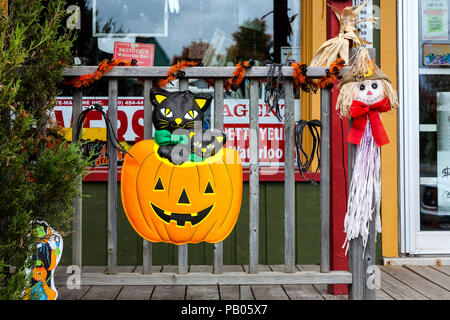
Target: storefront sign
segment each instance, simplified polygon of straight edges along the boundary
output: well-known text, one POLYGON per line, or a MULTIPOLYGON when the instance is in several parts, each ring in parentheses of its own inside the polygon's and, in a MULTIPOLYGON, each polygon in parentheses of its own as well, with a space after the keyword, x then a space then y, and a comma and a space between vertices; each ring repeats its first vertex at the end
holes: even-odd
POLYGON ((448 0, 426 0, 422 2, 422 30, 423 40, 448 40, 448 0))
POLYGON ((134 43, 126 42, 114 42, 113 58, 116 59, 131 61, 133 59, 137 61, 137 66, 154 66, 155 45, 153 44, 134 43))
POLYGON ((450 44, 424 44, 423 49, 424 65, 443 66, 450 66, 450 44))
MULTIPOLYGON (((284 179, 284 146, 285 142, 284 133, 284 124, 277 119, 274 111, 268 112, 269 108, 261 98, 259 102, 259 159, 261 167, 271 167, 270 171, 271 179, 275 181, 284 179)), ((241 157, 243 166, 248 168, 249 162, 249 101, 244 99, 224 99, 224 130, 227 135, 227 146, 237 150, 241 157)), ((126 141, 128 146, 143 139, 144 130, 143 123, 144 113, 143 109, 144 101, 142 97, 119 97, 118 102, 118 132, 117 136, 119 141, 126 141)), ((68 131, 72 122, 72 97, 59 97, 53 112, 57 122, 68 131)), ((105 128, 105 123, 100 112, 93 111, 88 113, 83 128, 87 129, 91 128, 105 128)), ((83 97, 83 109, 95 103, 100 104, 107 113, 108 107, 108 97, 83 97)), ((89 130, 89 139, 103 141, 107 133, 97 130, 89 130)), ((106 166, 105 151, 100 147, 102 149, 100 158, 95 165, 106 166)), ((281 115, 284 116, 284 100, 280 100, 281 115)), ((295 100, 296 114, 300 110, 299 101, 295 100)), ((119 161, 123 158, 119 154, 119 161)), ((215 119, 211 119, 212 124, 215 119)))
POLYGON ((438 214, 447 215, 450 210, 450 92, 438 92, 437 95, 438 102, 437 111, 438 114, 437 119, 437 169, 438 175, 437 179, 438 199, 438 214))
POLYGON ((296 63, 301 60, 300 59, 300 48, 298 47, 281 47, 281 63, 286 66, 290 66, 292 63, 296 63))

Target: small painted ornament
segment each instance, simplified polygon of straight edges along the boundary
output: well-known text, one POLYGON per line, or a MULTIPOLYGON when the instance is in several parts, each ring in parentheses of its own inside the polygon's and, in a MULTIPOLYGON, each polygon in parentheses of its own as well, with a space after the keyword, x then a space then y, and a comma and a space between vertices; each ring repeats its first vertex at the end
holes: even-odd
POLYGON ((61 259, 63 247, 63 239, 61 235, 50 227, 45 221, 34 221, 33 223, 40 239, 36 246, 36 252, 33 257, 34 267, 26 272, 31 272, 32 276, 30 288, 25 293, 25 300, 56 300, 58 295, 56 287, 55 288, 54 273, 55 269, 61 259))
POLYGON ((344 245, 347 254, 350 239, 351 240, 361 236, 365 248, 369 233, 369 223, 372 219, 376 219, 376 231, 381 233, 381 220, 380 216, 381 202, 381 174, 380 147, 390 142, 382 122, 381 114, 399 106, 397 94, 392 87, 389 77, 378 68, 370 58, 367 48, 361 48, 356 55, 355 62, 350 71, 345 74, 340 84, 340 91, 337 102, 336 107, 342 117, 352 118, 352 124, 347 138, 348 142, 356 145, 354 164, 349 190, 349 195, 344 223, 344 230, 346 234, 346 239, 344 245))
POLYGON ((178 245, 203 242, 216 243, 224 240, 233 229, 239 215, 242 196, 242 168, 240 156, 234 149, 222 147, 226 139, 224 133, 203 129, 203 114, 210 105, 212 97, 206 94, 194 94, 189 91, 171 93, 163 89, 155 88, 151 92, 151 99, 154 106, 153 123, 155 128, 154 139, 141 141, 133 146, 125 157, 121 177, 121 190, 123 206, 129 221, 137 233, 147 240, 153 242, 164 242, 178 245))

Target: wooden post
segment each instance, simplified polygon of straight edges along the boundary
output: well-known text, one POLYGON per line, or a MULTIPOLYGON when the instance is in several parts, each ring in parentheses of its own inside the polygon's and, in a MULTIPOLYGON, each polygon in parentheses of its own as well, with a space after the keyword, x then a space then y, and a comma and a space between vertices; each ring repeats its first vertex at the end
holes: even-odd
POLYGON ((250 172, 249 211, 250 215, 249 230, 249 246, 250 250, 249 265, 249 273, 258 273, 258 253, 259 247, 258 243, 259 239, 259 83, 257 79, 252 79, 250 82, 250 128, 249 157, 250 164, 249 167, 250 172))
POLYGON ((327 274, 330 270, 330 247, 329 243, 330 235, 330 120, 331 98, 331 93, 329 89, 322 89, 321 92, 321 147, 320 156, 321 154, 320 165, 321 179, 320 186, 321 208, 321 256, 320 271, 327 274))
MULTIPOLYGON (((152 112, 152 105, 150 99, 150 91, 153 86, 153 83, 151 79, 145 79, 144 82, 144 140, 152 139, 153 135, 152 112)), ((152 243, 144 239, 143 240, 143 274, 151 274, 152 262, 152 243)))
MULTIPOLYGON (((223 111, 224 91, 224 81, 221 79, 216 79, 214 89, 214 129, 218 130, 223 131, 224 117, 223 111)), ((219 242, 214 244, 214 260, 213 271, 215 274, 219 274, 223 272, 223 242, 219 242)))
POLYGON ((295 123, 294 112, 295 102, 294 89, 292 80, 286 80, 284 85, 285 89, 285 114, 284 118, 285 144, 285 246, 284 271, 290 273, 296 272, 295 263, 295 165, 296 167, 295 158, 294 142, 295 138, 295 123))
MULTIPOLYGON (((117 259, 117 151, 109 140, 107 144, 108 160, 108 224, 107 228, 108 248, 108 266, 107 270, 108 274, 112 274, 116 273, 117 259)), ((117 135, 118 113, 118 107, 117 103, 118 93, 118 79, 109 79, 108 106, 108 117, 111 124, 111 134, 117 135)))
MULTIPOLYGON (((376 227, 375 229, 376 219, 374 215, 369 223, 369 237, 364 251, 362 238, 361 236, 350 241, 349 266, 352 273, 352 284, 350 287, 349 298, 353 300, 375 300, 375 287, 369 287, 368 285, 371 281, 370 277, 372 276, 373 266, 375 263, 375 255, 376 227)), ((350 186, 354 163, 356 149, 356 145, 349 144, 349 180, 348 187, 350 191, 350 186)), ((369 49, 371 59, 375 59, 375 49, 369 49)), ((352 49, 350 55, 352 58, 356 53, 356 49, 352 49)), ((350 60, 350 65, 353 63, 350 60)), ((349 126, 351 128, 351 121, 349 126)))
MULTIPOLYGON (((72 234, 72 264, 78 266, 81 271, 82 263, 82 196, 82 182, 80 176, 80 182, 78 186, 77 186, 79 194, 73 201, 74 213, 73 211, 72 234)), ((83 95, 82 91, 77 89, 73 94, 72 121, 72 139, 75 139, 77 118, 78 119, 82 111, 82 99, 83 95)), ((82 133, 80 131, 80 136, 82 133)))
MULTIPOLYGON (((186 245, 179 245, 178 248, 178 273, 181 274, 186 274, 188 271, 188 244, 184 244, 186 245)), ((189 85, 188 84, 188 79, 180 79, 179 82, 179 90, 182 91, 188 90, 189 85)))

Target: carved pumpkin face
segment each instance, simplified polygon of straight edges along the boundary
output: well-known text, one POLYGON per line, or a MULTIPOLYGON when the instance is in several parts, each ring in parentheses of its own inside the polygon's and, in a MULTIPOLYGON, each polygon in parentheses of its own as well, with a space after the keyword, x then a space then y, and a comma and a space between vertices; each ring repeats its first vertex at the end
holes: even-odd
POLYGON ((218 154, 199 163, 187 162, 181 165, 174 165, 167 160, 160 158, 157 151, 158 145, 152 140, 144 140, 134 145, 128 152, 133 156, 126 155, 122 169, 121 184, 122 200, 125 211, 132 226, 142 237, 152 242, 167 242, 179 245, 187 243, 197 243, 203 241, 212 243, 219 242, 226 238, 233 228, 237 220, 240 210, 242 194, 242 168, 240 158, 236 151, 232 149, 223 148, 218 154))

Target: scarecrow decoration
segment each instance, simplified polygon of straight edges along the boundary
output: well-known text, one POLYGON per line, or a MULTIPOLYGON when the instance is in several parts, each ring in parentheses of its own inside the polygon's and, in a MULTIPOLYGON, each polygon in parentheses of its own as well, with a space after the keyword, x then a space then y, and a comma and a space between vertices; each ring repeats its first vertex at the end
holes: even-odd
POLYGON ((163 242, 181 245, 188 243, 198 243, 203 241, 214 243, 224 240, 233 229, 240 211, 242 192, 242 168, 240 156, 234 149, 223 147, 227 137, 221 132, 203 129, 203 115, 211 104, 212 96, 207 94, 194 94, 189 91, 171 92, 158 88, 152 88, 150 96, 154 107, 152 120, 155 128, 154 139, 139 142, 129 149, 123 163, 121 179, 121 191, 124 210, 133 228, 145 239, 152 242, 163 242))
POLYGON ((346 7, 340 12, 335 8, 331 6, 332 9, 339 21, 340 27, 340 31, 337 36, 323 43, 317 51, 310 64, 311 67, 329 66, 333 62, 339 58, 343 59, 348 66, 349 60, 350 43, 352 40, 354 48, 358 48, 365 44, 372 44, 359 36, 359 32, 357 28, 357 24, 364 22, 376 22, 377 18, 373 17, 357 21, 358 16, 365 6, 368 4, 368 0, 357 7, 346 7))
POLYGON ((30 288, 25 291, 25 300, 56 300, 58 294, 54 282, 54 271, 62 256, 63 242, 61 235, 54 230, 44 221, 34 221, 36 231, 37 231, 40 240, 36 245, 36 252, 33 258, 34 265, 31 270, 27 270, 28 274, 31 272, 32 276, 30 288))
POLYGON ((347 253, 350 240, 362 236, 364 249, 367 242, 369 230, 369 221, 376 218, 376 232, 381 232, 380 208, 381 200, 381 180, 380 147, 390 142, 382 123, 381 114, 399 106, 397 94, 392 87, 389 77, 378 68, 370 58, 367 48, 360 48, 355 57, 355 61, 350 71, 346 73, 339 84, 340 90, 336 106, 340 113, 341 117, 351 118, 352 122, 347 141, 356 145, 356 150, 353 173, 350 184, 346 216, 344 222, 346 237, 344 245, 347 253))

